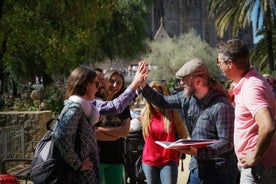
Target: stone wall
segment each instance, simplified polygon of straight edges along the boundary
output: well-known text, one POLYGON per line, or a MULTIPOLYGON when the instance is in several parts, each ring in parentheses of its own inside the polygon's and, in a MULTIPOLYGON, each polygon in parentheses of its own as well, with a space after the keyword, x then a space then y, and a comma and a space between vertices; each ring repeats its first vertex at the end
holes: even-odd
POLYGON ((0 112, 0 141, 1 139, 0 146, 0 159, 7 158, 16 158, 20 157, 27 158, 31 158, 33 154, 34 149, 37 143, 46 132, 46 126, 45 128, 46 123, 54 114, 50 111, 14 111, 10 112, 0 112))

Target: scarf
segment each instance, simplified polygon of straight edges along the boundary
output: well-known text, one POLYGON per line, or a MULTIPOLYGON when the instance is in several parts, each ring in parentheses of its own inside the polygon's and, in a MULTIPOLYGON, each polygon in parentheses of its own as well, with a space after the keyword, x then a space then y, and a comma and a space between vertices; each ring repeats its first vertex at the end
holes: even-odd
POLYGON ((74 101, 72 102, 79 103, 81 105, 82 109, 84 112, 86 116, 89 120, 89 122, 93 125, 95 125, 99 120, 100 115, 98 110, 95 105, 92 104, 92 101, 90 102, 86 100, 81 97, 76 95, 73 95, 69 97, 69 100, 74 101))

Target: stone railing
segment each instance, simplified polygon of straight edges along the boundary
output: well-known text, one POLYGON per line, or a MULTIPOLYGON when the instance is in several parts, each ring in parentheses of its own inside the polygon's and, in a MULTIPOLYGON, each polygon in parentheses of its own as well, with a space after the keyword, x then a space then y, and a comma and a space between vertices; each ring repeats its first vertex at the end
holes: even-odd
POLYGON ((0 112, 0 159, 9 158, 30 158, 33 156, 33 152, 36 145, 41 138, 46 132, 46 126, 45 128, 46 123, 54 114, 50 111, 12 111, 10 112, 0 112))

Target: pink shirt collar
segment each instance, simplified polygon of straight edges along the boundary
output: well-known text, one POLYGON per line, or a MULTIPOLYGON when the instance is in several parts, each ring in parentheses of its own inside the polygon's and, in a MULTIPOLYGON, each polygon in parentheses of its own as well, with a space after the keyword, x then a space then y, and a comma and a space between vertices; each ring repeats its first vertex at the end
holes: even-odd
POLYGON ((233 94, 235 95, 239 94, 241 89, 243 85, 247 80, 249 77, 253 75, 253 73, 255 73, 258 71, 254 68, 251 68, 245 75, 245 76, 241 78, 241 80, 237 83, 234 84, 233 90, 233 94))

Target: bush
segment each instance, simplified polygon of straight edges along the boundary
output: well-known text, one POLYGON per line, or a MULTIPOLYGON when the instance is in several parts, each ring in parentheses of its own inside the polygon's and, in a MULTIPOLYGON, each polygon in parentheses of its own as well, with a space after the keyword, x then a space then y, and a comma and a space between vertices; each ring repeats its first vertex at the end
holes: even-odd
MULTIPOLYGON (((11 95, 13 94, 7 93, 3 94, 0 99, 0 110, 3 111, 33 111, 50 110, 56 115, 62 110, 63 106, 64 97, 65 91, 65 84, 63 81, 59 80, 57 82, 45 87, 42 85, 39 87, 29 87, 27 88, 31 90, 22 90, 21 93, 16 96, 11 95)), ((25 89, 28 87, 24 86, 23 88, 25 89)))

